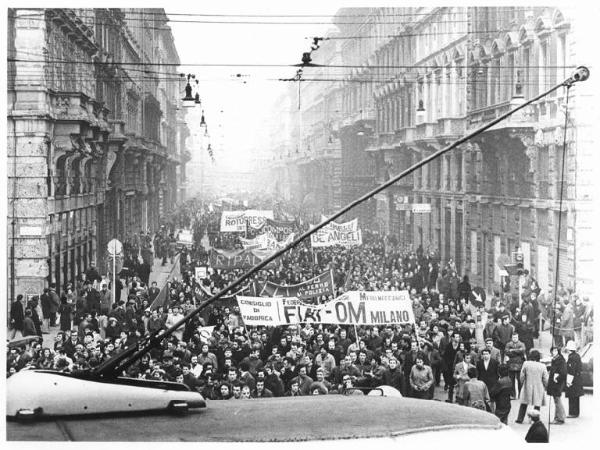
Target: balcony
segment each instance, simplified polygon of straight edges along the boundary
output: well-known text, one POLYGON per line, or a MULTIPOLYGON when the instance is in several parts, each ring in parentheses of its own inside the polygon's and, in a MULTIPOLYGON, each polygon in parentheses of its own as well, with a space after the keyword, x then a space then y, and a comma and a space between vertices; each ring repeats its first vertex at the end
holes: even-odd
POLYGON ((417 125, 415 133, 414 140, 418 140, 431 139, 436 137, 437 133, 437 122, 426 122, 417 125))
POLYGON ((466 125, 464 119, 460 118, 442 118, 438 120, 436 134, 440 137, 444 136, 457 138, 464 135, 466 131, 466 125))
MULTIPOLYGON (((513 109, 521 105, 525 102, 524 98, 513 98, 512 100, 472 111, 468 114, 467 125, 467 131, 471 131, 476 128, 480 127, 513 109)), ((500 130, 512 128, 533 128, 538 121, 539 117, 538 106, 530 105, 513 114, 506 119, 490 128, 490 130, 500 130)))
POLYGON ((376 113, 374 108, 370 108, 368 109, 360 110, 349 113, 346 117, 341 120, 341 127, 345 127, 357 125, 361 121, 376 121, 376 113))

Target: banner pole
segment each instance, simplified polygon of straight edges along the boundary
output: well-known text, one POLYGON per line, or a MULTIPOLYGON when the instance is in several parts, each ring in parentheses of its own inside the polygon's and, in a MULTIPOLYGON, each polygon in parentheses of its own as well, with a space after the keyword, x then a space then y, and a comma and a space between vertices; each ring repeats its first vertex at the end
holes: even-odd
POLYGON ((113 306, 116 302, 116 243, 113 243, 113 253, 112 257, 113 263, 113 277, 112 290, 113 306))

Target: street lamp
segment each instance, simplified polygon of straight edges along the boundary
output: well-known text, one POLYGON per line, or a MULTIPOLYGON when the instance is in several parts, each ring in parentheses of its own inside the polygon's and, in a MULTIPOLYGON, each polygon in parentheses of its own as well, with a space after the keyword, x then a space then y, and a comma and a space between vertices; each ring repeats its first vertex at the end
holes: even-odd
MULTIPOLYGON (((195 97, 194 103, 200 105, 201 103, 200 97, 198 92, 196 92, 195 97)), ((198 84, 198 81, 195 82, 198 84)), ((195 89, 198 90, 198 89, 199 88, 195 89)))
MULTIPOLYGON (((187 74, 187 83, 185 87, 185 97, 181 99, 184 101, 183 106, 188 107, 194 106, 195 97, 192 94, 192 87, 190 83, 190 79, 193 78, 195 79, 195 75, 191 74, 187 74)), ((186 76, 183 74, 181 74, 181 76, 186 76)))
POLYGON ((424 118, 426 110, 425 109, 423 100, 419 100, 418 104, 417 113, 417 118, 421 120, 424 118))

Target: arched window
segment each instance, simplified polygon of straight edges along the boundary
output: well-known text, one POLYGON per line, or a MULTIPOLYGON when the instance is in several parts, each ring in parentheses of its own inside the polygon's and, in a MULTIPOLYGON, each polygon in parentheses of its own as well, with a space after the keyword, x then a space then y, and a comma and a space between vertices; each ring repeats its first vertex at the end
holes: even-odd
POLYGON ((501 78, 501 68, 502 56, 504 52, 503 44, 497 39, 492 46, 492 58, 490 66, 490 105, 494 105, 503 101, 501 90, 502 83, 501 78))
POLYGON ((91 160, 86 161, 84 167, 84 178, 83 182, 84 186, 84 192, 90 193, 93 192, 93 188, 95 184, 94 171, 95 165, 93 164, 93 160, 89 159, 91 160))
POLYGON ((77 195, 81 193, 81 180, 80 167, 81 157, 75 157, 71 165, 71 188, 70 195, 77 195))
POLYGON ((568 75, 566 65, 567 67, 567 35, 570 25, 565 20, 563 15, 559 10, 555 10, 553 15, 552 26, 556 33, 555 37, 556 41, 556 81, 560 81, 566 79, 568 75))
POLYGON ((532 76, 530 68, 531 64, 533 35, 530 33, 529 29, 524 26, 522 26, 519 33, 519 41, 521 45, 520 58, 521 60, 519 64, 520 68, 516 72, 516 84, 520 83, 523 87, 523 95, 527 98, 531 98, 535 91, 532 86, 534 79, 532 76))
POLYGON ((56 167, 54 175, 54 197, 63 197, 66 193, 66 187, 67 183, 66 176, 66 167, 65 165, 67 157, 66 155, 61 155, 58 159, 56 163, 56 167))

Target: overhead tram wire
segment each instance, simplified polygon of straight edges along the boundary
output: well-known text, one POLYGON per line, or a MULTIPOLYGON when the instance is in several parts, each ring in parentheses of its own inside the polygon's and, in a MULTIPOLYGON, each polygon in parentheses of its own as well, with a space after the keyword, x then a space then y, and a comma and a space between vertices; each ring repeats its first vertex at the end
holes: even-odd
POLYGON ((558 84, 471 132, 447 146, 433 153, 345 206, 331 216, 302 234, 282 249, 277 251, 247 271, 227 286, 223 288, 209 299, 203 302, 186 316, 161 333, 156 332, 128 347, 118 354, 104 361, 95 368, 77 373, 79 377, 91 379, 113 379, 117 377, 149 351, 171 335, 174 331, 183 326, 208 306, 225 295, 229 291, 239 286, 270 263, 298 245, 304 240, 350 210, 391 186, 430 162, 497 124, 513 114, 540 100, 560 88, 578 81, 585 81, 589 76, 589 69, 580 66, 575 74, 558 84))
MULTIPOLYGON (((167 19, 162 27, 142 26, 136 28, 161 30, 166 31, 169 23, 179 23, 200 24, 204 25, 208 24, 227 25, 327 25, 331 26, 346 25, 367 25, 367 22, 326 22, 270 21, 231 21, 197 20, 187 20, 167 19)), ((95 24, 99 24, 123 28, 123 25, 135 28, 137 27, 128 25, 128 22, 140 22, 147 23, 152 20, 138 17, 127 17, 123 19, 121 24, 110 21, 98 21, 95 15, 91 16, 78 16, 80 20, 83 19, 93 20, 95 24)), ((390 26, 408 26, 451 23, 454 24, 463 23, 467 24, 473 21, 468 20, 456 20, 450 21, 446 20, 419 22, 412 21, 384 22, 378 23, 379 25, 390 26)), ((34 17, 30 16, 19 16, 11 17, 11 20, 46 21, 47 19, 43 17, 38 17, 39 14, 34 17)))
MULTIPOLYGON (((260 63, 161 63, 139 62, 98 62, 83 60, 73 60, 69 61, 57 60, 32 60, 12 58, 8 57, 6 61, 11 62, 61 64, 111 65, 120 66, 139 66, 172 67, 254 67, 301 67, 301 64, 292 64, 274 63, 270 64, 260 63)), ((368 65, 359 64, 335 65, 337 64, 328 65, 314 64, 308 68, 342 68, 375 69, 409 69, 413 68, 428 69, 435 68, 431 65, 368 65)), ((514 65, 513 68, 528 68, 532 69, 536 68, 557 69, 574 69, 575 65, 514 65)), ((489 66, 484 66, 489 69, 489 66)))
MULTIPOLYGON (((189 13, 167 12, 154 12, 134 8, 133 13, 143 14, 145 16, 156 16, 163 17, 166 15, 198 17, 255 17, 260 18, 264 17, 285 18, 293 18, 297 17, 301 18, 322 17, 349 17, 353 18, 360 17, 372 17, 373 13, 361 14, 269 14, 236 14, 232 13, 226 14, 189 13)), ((426 16, 433 16, 441 11, 431 11, 424 13, 413 12, 409 13, 386 13, 385 17, 403 17, 426 16)), ((535 7, 528 7, 497 6, 491 7, 496 11, 508 10, 508 12, 525 12, 530 10, 535 7)), ((452 12, 448 6, 442 6, 439 8, 445 8, 444 12, 452 12)), ((87 8, 87 10, 106 10, 106 8, 87 8)), ((366 7, 356 7, 348 9, 359 10, 366 9, 366 7)), ((44 10, 48 8, 26 8, 29 10, 44 10)), ((126 11, 125 14, 132 12, 130 11, 126 11)))

